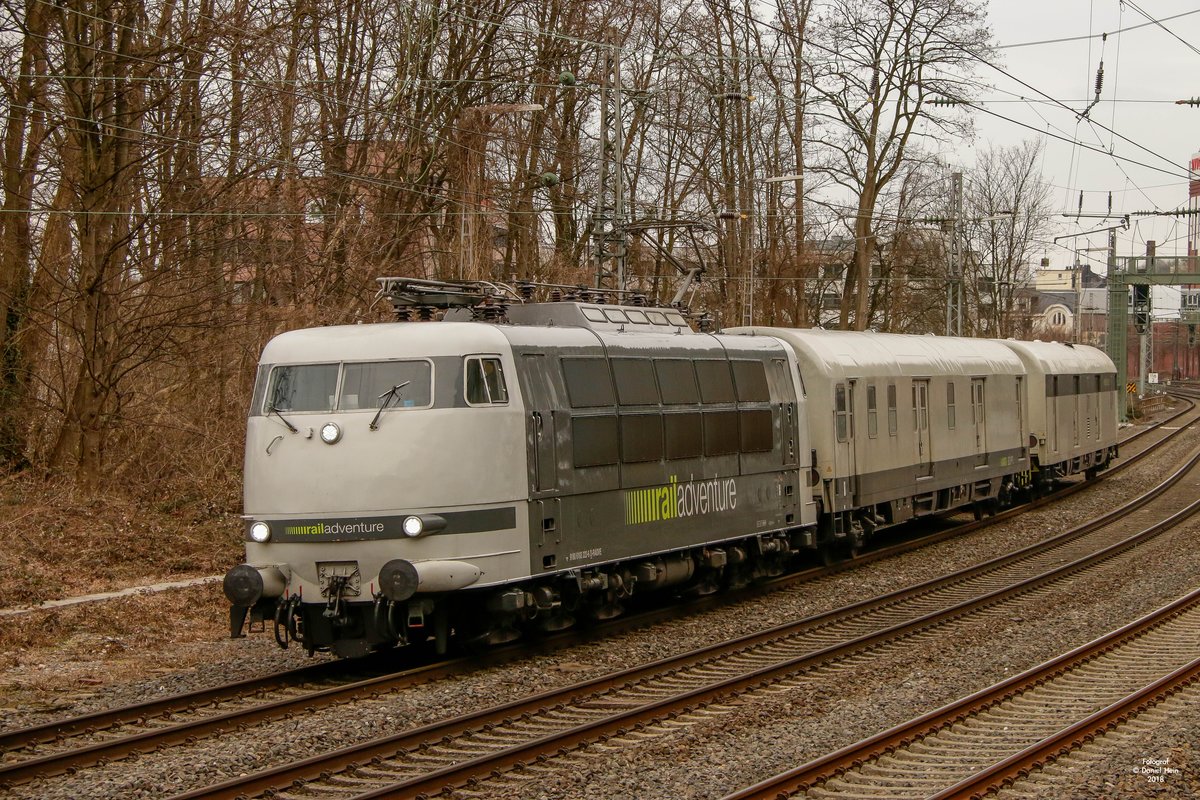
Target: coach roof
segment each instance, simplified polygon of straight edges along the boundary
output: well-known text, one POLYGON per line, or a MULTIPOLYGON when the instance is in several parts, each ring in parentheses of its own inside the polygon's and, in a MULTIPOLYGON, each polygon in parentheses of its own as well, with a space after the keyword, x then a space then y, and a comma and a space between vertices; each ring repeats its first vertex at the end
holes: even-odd
POLYGON ((924 376, 973 374, 980 375, 1021 374, 1025 371, 1021 361, 1011 349, 994 340, 968 338, 893 334, 869 332, 754 327, 729 329, 727 333, 773 336, 783 340, 795 350, 802 363, 831 377, 852 377, 872 375, 924 376))

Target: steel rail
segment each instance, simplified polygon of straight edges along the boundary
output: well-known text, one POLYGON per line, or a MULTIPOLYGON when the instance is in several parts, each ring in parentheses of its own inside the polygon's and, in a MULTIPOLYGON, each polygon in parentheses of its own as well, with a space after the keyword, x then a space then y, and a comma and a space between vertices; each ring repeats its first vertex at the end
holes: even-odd
MULTIPOLYGON (((722 800, 763 800, 800 794, 853 771, 869 761, 907 747, 966 719, 1070 672, 1180 616, 1200 610, 1200 589, 1093 641, 1006 680, 868 738, 725 796, 722 800)), ((1200 662, 1194 660, 1141 689, 979 773, 931 795, 928 800, 978 796, 1024 770, 1046 760, 1049 754, 1071 747, 1092 733, 1107 727, 1119 717, 1196 680, 1200 662)))
MULTIPOLYGON (((693 601, 681 606, 655 609, 618 619, 591 631, 571 631, 538 641, 499 648, 479 656, 439 662, 401 671, 387 670, 375 677, 240 708, 136 732, 120 738, 89 743, 81 747, 0 764, 0 787, 39 776, 69 771, 232 730, 317 707, 351 700, 360 695, 390 692, 521 658, 532 652, 554 650, 662 621, 699 613, 779 590, 783 587, 894 556, 987 527, 1079 492, 1143 459, 1184 430, 1183 425, 1135 456, 1126 458, 1093 481, 1072 484, 1048 496, 984 519, 916 539, 876 549, 851 561, 796 572, 747 589, 693 601)), ((135 725, 145 725, 153 718, 165 719, 245 699, 247 695, 299 688, 305 681, 336 680, 347 670, 371 666, 396 655, 395 651, 352 662, 328 662, 73 718, 0 733, 0 752, 41 744, 54 744, 68 737, 92 735, 135 725)), ((1165 429, 1166 424, 1196 409, 1195 402, 1124 440, 1124 445, 1165 429)))
MULTIPOLYGON (((1020 581, 905 622, 667 697, 627 708, 561 732, 542 736, 354 796, 359 800, 396 795, 408 796, 439 791, 445 786, 462 786, 482 775, 517 768, 533 759, 549 758, 554 752, 582 747, 605 736, 618 735, 635 726, 717 702, 787 679, 805 668, 842 659, 849 654, 903 638, 1027 592, 1110 559, 1172 527, 1200 508, 1200 500, 1185 510, 1101 550, 1020 581)), ((489 732, 492 728, 547 713, 550 704, 560 714, 572 703, 589 703, 596 694, 679 673, 690 665, 712 660, 718 652, 731 653, 767 641, 767 636, 778 638, 812 619, 794 623, 621 672, 409 732, 381 738, 181 795, 176 800, 217 797, 238 797, 266 791, 283 792, 289 784, 302 788, 307 781, 325 779, 337 773, 348 773, 338 788, 344 791, 363 771, 379 772, 383 760, 410 752, 423 752, 440 738, 453 740, 467 732, 489 732)), ((1105 516, 1122 516, 1146 503, 1142 497, 1105 516)), ((1200 462, 1200 453, 1171 478, 1176 483, 1200 462)), ((851 616, 872 600, 839 611, 851 616)), ((1073 529, 1054 540, 1084 535, 1073 529)), ((994 570, 992 563, 964 572, 994 570)), ((896 600, 890 595, 880 605, 892 605, 896 600)), ((895 594, 913 594, 913 588, 895 594)), ((1012 560, 1009 555, 995 561, 1012 560)))

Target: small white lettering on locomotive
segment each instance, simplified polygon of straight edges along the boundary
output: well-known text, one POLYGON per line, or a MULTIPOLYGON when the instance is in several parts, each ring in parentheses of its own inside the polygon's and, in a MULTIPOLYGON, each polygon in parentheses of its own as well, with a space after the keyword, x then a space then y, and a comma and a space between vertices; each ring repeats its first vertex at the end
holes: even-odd
POLYGON ((603 548, 593 548, 588 550, 571 552, 567 556, 567 561, 573 561, 588 560, 602 557, 603 553, 603 548))

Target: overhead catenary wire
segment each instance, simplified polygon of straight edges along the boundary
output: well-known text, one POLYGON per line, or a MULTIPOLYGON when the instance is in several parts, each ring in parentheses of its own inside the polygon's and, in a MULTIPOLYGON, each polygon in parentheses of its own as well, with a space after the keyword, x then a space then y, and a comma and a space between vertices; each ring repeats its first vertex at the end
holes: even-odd
MULTIPOLYGON (((393 182, 373 180, 362 176, 346 173, 341 173, 333 172, 334 175, 340 177, 347 177, 356 180, 362 180, 368 183, 374 182, 380 185, 399 185, 408 188, 406 185, 393 182)), ((420 193, 430 197, 435 197, 444 200, 449 199, 439 194, 429 194, 422 192, 420 193)), ((651 167, 647 167, 645 171, 653 173, 662 174, 662 172, 651 167)), ((281 164, 292 163, 276 160, 275 164, 281 164)), ((426 212, 412 214, 415 216, 424 216, 426 212)), ((525 33, 534 33, 534 31, 524 30, 525 33)), ((546 32, 538 31, 539 35, 546 32)), ((449 130, 455 130, 452 126, 449 130)), ((1140 162, 1131 162, 1135 164, 1140 162)))

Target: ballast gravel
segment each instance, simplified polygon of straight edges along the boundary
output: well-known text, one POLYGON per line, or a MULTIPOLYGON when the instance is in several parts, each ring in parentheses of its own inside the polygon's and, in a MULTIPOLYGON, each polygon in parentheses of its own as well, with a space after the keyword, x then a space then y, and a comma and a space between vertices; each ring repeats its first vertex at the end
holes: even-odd
MULTIPOLYGON (((602 749, 489 785, 479 795, 512 798, 717 798, 988 686, 1081 645, 1200 586, 1200 522, 1173 532, 1059 590, 1032 592, 1016 605, 961 621, 951 632, 922 635, 842 669, 822 669, 819 674, 713 708, 704 715, 611 741, 602 749)), ((1147 490, 1176 468, 1200 441, 1197 431, 1190 430, 1162 454, 1065 501, 982 531, 710 612, 380 697, 303 714, 294 718, 50 780, 14 787, 5 796, 16 798, 162 798, 264 768, 562 686, 865 599, 983 561, 1067 529, 1147 490)), ((1200 797, 1193 731, 1200 730, 1200 713, 1194 703, 1160 732, 1118 748, 1064 783, 1046 787, 1044 797, 1200 797), (1143 758, 1168 760, 1181 771, 1163 784, 1151 784, 1131 771, 1143 758), (1147 792, 1143 794, 1105 794, 1106 786, 1147 792)), ((7 712, 0 726, 8 728, 100 707, 110 707, 295 666, 301 662, 295 650, 280 651, 261 634, 255 639, 206 643, 212 659, 194 669, 128 682, 115 679, 92 692, 73 696, 69 710, 7 712)))

